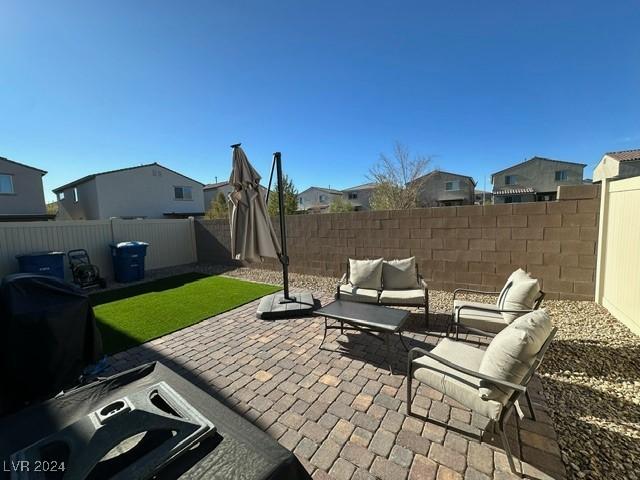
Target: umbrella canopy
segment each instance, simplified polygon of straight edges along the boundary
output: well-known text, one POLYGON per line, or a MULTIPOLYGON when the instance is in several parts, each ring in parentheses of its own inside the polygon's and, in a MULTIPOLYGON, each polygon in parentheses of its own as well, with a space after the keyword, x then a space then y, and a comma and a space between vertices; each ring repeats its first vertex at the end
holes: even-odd
POLYGON ((229 195, 231 232, 231 251, 233 259, 251 262, 258 262, 266 258, 278 258, 281 251, 281 246, 268 214, 265 199, 261 196, 259 186, 261 177, 250 163, 244 151, 238 146, 234 146, 233 151, 232 170, 230 182, 234 189, 229 195))

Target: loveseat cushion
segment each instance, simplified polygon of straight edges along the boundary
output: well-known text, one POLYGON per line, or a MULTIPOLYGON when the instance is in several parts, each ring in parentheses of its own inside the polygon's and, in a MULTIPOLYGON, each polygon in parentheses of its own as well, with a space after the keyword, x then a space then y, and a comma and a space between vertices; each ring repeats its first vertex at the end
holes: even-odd
POLYGON ((378 303, 378 290, 374 289, 368 289, 355 287, 351 285, 348 284, 340 286, 340 300, 354 301, 366 303, 378 303))
POLYGON ((380 303, 385 304, 390 304, 423 305, 425 302, 425 297, 423 289, 394 290, 390 290, 384 289, 380 295, 380 303))
POLYGON ((382 286, 384 290, 395 290, 414 289, 418 287, 415 261, 415 257, 406 258, 406 259, 383 261, 382 274, 382 286))
MULTIPOLYGON (((513 322, 496 335, 487 347, 480 365, 479 372, 495 378, 517 384, 521 382, 532 365, 536 355, 548 337, 552 329, 552 325, 547 312, 543 309, 534 311, 524 315, 513 322)), ((494 399, 501 400, 513 392, 509 389, 495 386, 481 381, 480 396, 484 399, 494 399)))
POLYGON ((382 258, 370 260, 358 260, 349 258, 349 283, 353 286, 361 288, 381 290, 382 286, 382 270, 383 260, 382 258))
MULTIPOLYGON (((455 400, 463 405, 492 420, 498 420, 504 404, 498 400, 484 399, 479 396, 480 379, 454 370, 431 358, 424 356, 414 360, 413 364, 414 368, 413 377, 431 387, 455 400)), ((482 350, 467 344, 450 340, 445 338, 430 352, 463 368, 478 372, 484 354, 482 350)))

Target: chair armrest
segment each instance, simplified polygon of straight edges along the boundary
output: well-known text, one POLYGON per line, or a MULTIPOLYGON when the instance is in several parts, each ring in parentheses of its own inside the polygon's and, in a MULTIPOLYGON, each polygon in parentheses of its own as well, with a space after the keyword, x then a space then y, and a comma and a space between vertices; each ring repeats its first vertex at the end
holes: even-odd
POLYGON ((459 288, 454 290, 453 294, 453 298, 455 301, 456 295, 460 292, 473 293, 485 295, 498 295, 502 292, 495 292, 485 291, 470 289, 463 288, 459 288))
POLYGON ((480 311, 494 313, 529 313, 534 311, 533 309, 513 310, 509 309, 489 308, 485 308, 474 305, 473 306, 469 305, 462 305, 455 308, 458 313, 462 310, 480 311))
POLYGON ((339 300, 340 298, 340 286, 346 283, 347 274, 345 272, 341 278, 336 285, 336 288, 335 299, 339 300))
POLYGON ((454 323, 457 327, 470 332, 492 338, 496 336, 498 334, 471 327, 461 323, 455 322, 454 323))
MULTIPOLYGON (((425 350, 417 348, 415 348, 410 351, 410 359, 413 360, 412 354, 415 350, 440 363, 456 371, 475 377, 497 386, 500 386, 518 391, 523 393, 526 392, 526 387, 522 385, 516 384, 474 371, 465 368, 455 364, 445 359, 425 350)), ((425 365, 421 365, 422 368, 429 368, 433 369, 435 368, 425 365)))
POLYGON ((424 291, 428 290, 428 287, 427 282, 426 282, 421 274, 417 274, 418 283, 423 290, 424 291))

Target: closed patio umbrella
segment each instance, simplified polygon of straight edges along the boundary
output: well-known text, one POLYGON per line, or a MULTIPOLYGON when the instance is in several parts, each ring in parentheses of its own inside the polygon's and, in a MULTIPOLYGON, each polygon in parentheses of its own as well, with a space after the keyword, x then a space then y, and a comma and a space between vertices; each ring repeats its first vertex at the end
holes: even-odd
POLYGON ((245 153, 239 145, 235 145, 233 149, 232 169, 230 183, 234 190, 229 196, 230 207, 231 241, 231 254, 234 259, 253 263, 261 261, 265 258, 278 258, 281 251, 280 243, 269 217, 265 200, 260 193, 260 183, 261 177, 250 163, 245 153))
MULTIPOLYGON (((280 242, 276 234, 267 211, 266 201, 260 194, 260 176, 250 163, 240 144, 234 144, 233 149, 232 171, 230 181, 235 191, 229 194, 231 237, 231 252, 234 259, 249 262, 258 262, 266 258, 278 258, 283 267, 283 292, 262 297, 257 312, 258 318, 270 319, 309 315, 319 304, 311 293, 305 292, 290 294, 288 282, 288 267, 289 261, 286 245, 286 220, 284 212, 283 186, 281 156, 279 152, 274 153, 271 178, 275 167, 277 171, 280 232, 280 242)), ((269 191, 272 185, 269 181, 269 191)))

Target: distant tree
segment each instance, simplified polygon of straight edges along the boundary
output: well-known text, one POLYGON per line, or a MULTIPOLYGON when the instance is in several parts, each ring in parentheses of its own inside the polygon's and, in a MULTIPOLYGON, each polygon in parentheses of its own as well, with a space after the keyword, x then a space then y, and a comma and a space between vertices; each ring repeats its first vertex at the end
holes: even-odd
POLYGON ((370 200, 372 210, 400 210, 414 208, 418 206, 419 193, 423 183, 421 178, 426 174, 431 158, 417 153, 412 157, 408 148, 399 142, 395 142, 392 158, 381 153, 378 163, 371 168, 368 176, 370 180, 376 184, 370 200))
POLYGON ((336 197, 331 203, 329 207, 329 213, 339 213, 350 212, 354 209, 353 205, 342 197, 336 197))
MULTIPOLYGON (((291 178, 286 173, 283 177, 284 207, 284 212, 288 215, 297 213, 297 198, 298 192, 291 178)), ((270 192, 269 197, 268 211, 271 216, 276 216, 279 212, 278 194, 277 187, 274 191, 270 192)))
POLYGON ((223 193, 219 192, 217 196, 211 201, 210 207, 206 213, 204 218, 211 219, 215 219, 228 218, 229 212, 227 199, 223 193))
POLYGON ((47 214, 53 215, 57 215, 59 207, 58 208, 58 203, 57 201, 53 201, 46 204, 46 208, 47 214))

